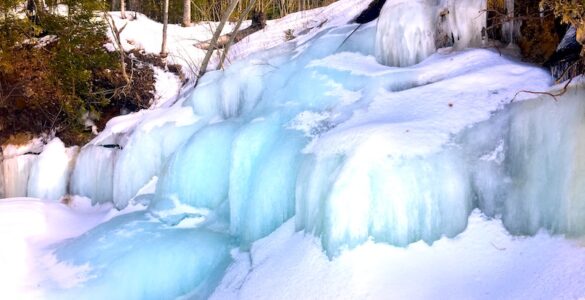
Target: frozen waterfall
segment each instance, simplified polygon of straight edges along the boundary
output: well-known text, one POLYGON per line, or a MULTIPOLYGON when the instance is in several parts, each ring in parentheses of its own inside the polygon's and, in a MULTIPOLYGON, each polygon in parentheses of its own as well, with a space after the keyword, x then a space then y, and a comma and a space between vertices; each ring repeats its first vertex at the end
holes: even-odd
POLYGON ((454 237, 466 229, 470 212, 477 207, 488 217, 500 218, 511 234, 526 235, 545 229, 552 233, 580 236, 585 234, 585 90, 582 83, 574 86, 556 102, 545 96, 538 97, 518 90, 549 91, 552 81, 546 70, 508 59, 489 49, 468 49, 482 44, 484 22, 480 15, 486 1, 470 0, 388 0, 378 21, 362 25, 325 26, 304 36, 233 63, 227 70, 208 72, 195 89, 184 94, 174 106, 141 112, 112 120, 104 132, 79 151, 73 168, 69 159, 74 156, 58 141, 53 141, 38 155, 23 155, 3 160, 3 184, 5 196, 27 194, 54 199, 62 195, 71 171, 70 193, 90 197, 94 203, 112 203, 119 209, 127 207, 145 185, 156 183, 156 190, 140 199, 148 204, 147 210, 118 216, 80 236, 52 247, 54 259, 68 266, 83 267, 84 285, 69 289, 54 287, 55 296, 74 299, 82 295, 100 299, 107 297, 157 299, 166 296, 205 297, 211 293, 232 260, 230 249, 248 250, 253 242, 266 236, 295 215, 296 229, 319 237, 329 258, 369 240, 401 246, 422 240, 430 244, 444 236, 454 237), (438 33, 452 37, 452 48, 436 53, 438 33), (112 289, 120 281, 125 282, 123 289, 112 289))

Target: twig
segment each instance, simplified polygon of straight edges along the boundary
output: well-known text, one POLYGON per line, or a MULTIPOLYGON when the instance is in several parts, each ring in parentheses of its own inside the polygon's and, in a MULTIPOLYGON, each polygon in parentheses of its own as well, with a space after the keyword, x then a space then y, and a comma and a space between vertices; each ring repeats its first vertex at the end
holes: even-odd
POLYGON ((490 242, 491 245, 497 250, 501 251, 505 251, 507 249, 505 248, 499 247, 494 244, 496 243, 490 242))
POLYGON ((526 93, 540 95, 547 95, 551 97, 556 101, 558 102, 557 96, 558 97, 559 97, 563 95, 568 91, 568 87, 572 81, 574 77, 571 77, 565 84, 560 92, 555 94, 548 92, 542 92, 532 91, 522 90, 516 93, 514 97, 510 102, 511 103, 513 102, 520 93, 526 93))

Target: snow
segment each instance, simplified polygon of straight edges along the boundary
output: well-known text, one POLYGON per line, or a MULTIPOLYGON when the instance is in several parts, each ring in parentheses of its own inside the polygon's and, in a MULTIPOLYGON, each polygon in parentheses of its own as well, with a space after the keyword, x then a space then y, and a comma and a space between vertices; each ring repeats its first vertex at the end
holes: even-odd
POLYGON ((369 241, 354 249, 345 251, 332 261, 323 253, 318 240, 302 232, 295 232, 293 218, 269 236, 253 244, 250 253, 235 252, 235 261, 210 299, 432 299, 439 296, 451 299, 579 299, 585 295, 585 249, 582 241, 553 237, 542 231, 533 237, 513 237, 505 230, 500 221, 487 219, 477 210, 472 213, 467 230, 453 239, 443 238, 430 246, 421 242, 402 248, 369 241))
POLYGON ((176 98, 177 94, 180 89, 182 85, 179 77, 171 72, 167 72, 159 67, 153 67, 155 76, 155 88, 156 94, 153 103, 151 104, 151 108, 167 107, 171 105, 172 100, 176 98))
POLYGON ((96 225, 105 221, 105 216, 111 206, 89 208, 87 203, 90 199, 72 198, 68 207, 58 202, 27 198, 14 198, 0 200, 0 239, 3 246, 0 249, 0 289, 2 297, 24 299, 37 299, 44 296, 44 292, 38 288, 44 285, 46 271, 51 271, 51 279, 65 284, 76 277, 69 274, 75 270, 56 262, 45 256, 43 249, 49 245, 82 234, 96 225))

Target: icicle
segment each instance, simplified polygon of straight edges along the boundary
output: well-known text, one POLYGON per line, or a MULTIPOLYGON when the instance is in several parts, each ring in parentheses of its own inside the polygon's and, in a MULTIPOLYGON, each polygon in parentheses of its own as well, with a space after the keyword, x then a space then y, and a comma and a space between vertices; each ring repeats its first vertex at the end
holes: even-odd
POLYGON ((514 0, 507 0, 505 1, 507 13, 509 20, 502 28, 503 32, 503 36, 508 39, 508 47, 515 47, 516 31, 516 23, 514 19, 515 15, 515 5, 514 0))

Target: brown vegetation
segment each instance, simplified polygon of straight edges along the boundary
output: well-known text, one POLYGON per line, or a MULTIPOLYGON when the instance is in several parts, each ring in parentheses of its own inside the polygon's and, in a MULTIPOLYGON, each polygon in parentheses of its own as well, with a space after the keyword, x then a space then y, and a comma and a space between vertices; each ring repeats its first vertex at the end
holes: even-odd
POLYGON ((60 136, 66 144, 81 144, 86 142, 92 137, 90 128, 86 128, 82 117, 90 112, 100 118, 95 122, 100 131, 108 120, 124 111, 134 111, 148 107, 149 103, 153 97, 154 85, 154 73, 148 64, 126 57, 126 65, 127 71, 133 79, 129 85, 119 68, 103 68, 93 70, 89 73, 91 93, 95 93, 95 102, 84 103, 83 99, 78 99, 64 90, 61 82, 55 78, 49 63, 53 58, 53 53, 47 49, 41 50, 22 49, 15 49, 12 53, 13 57, 10 61, 10 67, 0 67, 0 144, 7 140, 13 134, 19 132, 25 132, 36 135, 52 132, 60 136))

